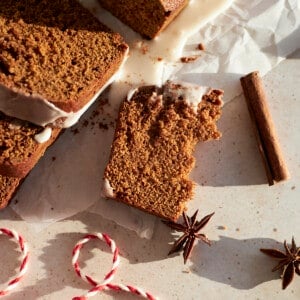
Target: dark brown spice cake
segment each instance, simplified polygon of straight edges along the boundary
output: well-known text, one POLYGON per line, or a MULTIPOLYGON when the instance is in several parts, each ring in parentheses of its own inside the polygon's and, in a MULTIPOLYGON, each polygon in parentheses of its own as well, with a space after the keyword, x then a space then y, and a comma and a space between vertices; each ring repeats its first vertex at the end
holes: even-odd
POLYGON ((77 111, 81 109, 120 67, 128 48, 123 39, 118 33, 114 33, 101 23, 75 0, 2 0, 0 4, 0 85, 19 93, 27 95, 38 95, 66 112, 77 111))
POLYGON ((104 172, 104 189, 106 196, 110 197, 160 217, 171 220, 176 220, 182 213, 188 200, 193 196, 193 183, 188 176, 194 165, 193 151, 197 142, 220 138, 220 134, 216 126, 216 121, 220 118, 223 91, 203 89, 199 87, 176 84, 169 82, 161 88, 153 86, 142 87, 135 91, 131 99, 124 101, 120 107, 119 116, 109 162, 104 172), (191 104, 191 98, 197 98, 199 104, 191 104), (193 89, 198 90, 198 95, 189 92, 193 89))
POLYGON ((150 1, 138 0, 133 1, 129 0, 98 0, 102 6, 134 30, 138 32, 143 36, 151 39, 158 35, 180 12, 188 2, 187 0, 154 0, 150 1))

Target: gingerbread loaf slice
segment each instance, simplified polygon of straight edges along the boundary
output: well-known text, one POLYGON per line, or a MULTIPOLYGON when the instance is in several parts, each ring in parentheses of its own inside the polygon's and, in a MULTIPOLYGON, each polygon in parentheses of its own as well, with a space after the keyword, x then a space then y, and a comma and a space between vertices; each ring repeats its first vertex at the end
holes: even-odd
POLYGON ((22 120, 6 116, 0 112, 0 174, 4 176, 18 177, 21 178, 25 177, 38 161, 47 149, 56 139, 61 131, 61 129, 48 127, 44 128, 22 120))
POLYGON ((138 33, 147 38, 151 39, 158 35, 161 31, 165 29, 168 25, 180 12, 188 2, 187 0, 156 0, 150 1, 138 0, 134 1, 128 0, 98 0, 102 6, 138 33))
POLYGON ((48 127, 44 128, 30 123, 29 122, 6 116, 2 113, 0 113, 0 209, 6 207, 16 192, 21 183, 38 161, 48 147, 55 141, 62 129, 48 127))
POLYGON ((51 123, 61 127, 68 127, 74 124, 97 97, 104 87, 110 83, 114 78, 115 73, 119 70, 127 55, 128 47, 120 35, 113 32, 101 23, 75 0, 38 0, 17 1, 13 0, 0 1, 0 110, 7 115, 26 120, 38 125, 45 126, 51 123))
POLYGON ((107 197, 112 198, 147 212, 169 220, 176 220, 182 214, 187 202, 193 195, 193 183, 188 177, 194 165, 193 151, 197 142, 220 138, 220 133, 216 126, 216 121, 220 118, 223 91, 181 83, 168 82, 162 87, 148 86, 132 91, 121 105, 109 162, 104 172, 104 192, 107 197))

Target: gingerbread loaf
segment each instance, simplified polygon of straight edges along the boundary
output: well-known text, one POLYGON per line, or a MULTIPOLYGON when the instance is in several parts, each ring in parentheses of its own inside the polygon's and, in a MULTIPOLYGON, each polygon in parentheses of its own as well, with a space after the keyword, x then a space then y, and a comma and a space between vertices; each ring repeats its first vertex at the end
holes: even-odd
POLYGON ((97 97, 104 87, 114 79, 114 74, 119 70, 127 55, 128 47, 120 35, 113 32, 100 22, 87 10, 74 0, 38 0, 28 0, 24 1, 14 0, 0 1, 0 110, 7 115, 26 120, 38 125, 45 126, 49 124, 53 124, 58 127, 68 127, 74 124, 82 114, 97 97))
POLYGON ((134 1, 128 0, 98 0, 102 6, 134 30, 143 36, 150 39, 154 38, 156 36, 167 27, 172 20, 178 15, 188 2, 187 0, 158 0, 148 1, 138 0, 134 1))
POLYGON ((121 105, 109 162, 104 172, 104 192, 107 197, 112 198, 147 212, 169 220, 177 220, 185 208, 187 202, 193 195, 193 183, 188 176, 194 165, 193 152, 196 144, 200 141, 205 141, 213 139, 218 139, 221 135, 216 126, 216 121, 220 118, 223 92, 219 90, 215 90, 188 84, 167 82, 163 87, 149 86, 141 87, 129 93, 127 98, 121 105))

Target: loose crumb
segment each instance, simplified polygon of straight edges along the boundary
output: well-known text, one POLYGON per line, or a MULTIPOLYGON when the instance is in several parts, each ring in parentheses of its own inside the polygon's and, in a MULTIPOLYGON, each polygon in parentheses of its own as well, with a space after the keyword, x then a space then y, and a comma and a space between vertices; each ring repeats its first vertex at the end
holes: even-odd
POLYGON ((149 49, 148 45, 147 45, 143 43, 142 44, 140 50, 142 54, 145 54, 143 55, 148 54, 146 53, 150 50, 149 49))
POLYGON ((217 227, 217 229, 221 230, 225 230, 228 228, 225 226, 221 225, 217 227))
POLYGON ((200 56, 191 56, 189 57, 181 57, 181 59, 180 59, 182 63, 187 63, 192 62, 198 59, 200 56))
MULTIPOLYGON (((92 117, 91 115, 90 119, 94 119, 96 117, 100 114, 100 112, 96 110, 95 109, 92 113, 92 117)), ((103 109, 102 106, 101 109, 103 109)))
POLYGON ((56 157, 54 155, 51 159, 53 160, 51 161, 55 161, 56 159, 56 157))
POLYGON ((88 120, 84 120, 83 125, 85 127, 87 127, 89 125, 89 121, 88 120))
POLYGON ((75 135, 79 133, 79 132, 78 128, 74 128, 76 129, 72 129, 71 132, 75 135))
POLYGON ((203 51, 205 50, 205 48, 204 44, 200 43, 199 43, 197 47, 198 50, 203 51))
POLYGON ((158 61, 162 61, 164 59, 162 57, 158 57, 157 59, 158 61))
POLYGON ((101 122, 99 122, 98 127, 99 125, 99 129, 108 130, 109 128, 110 127, 106 124, 101 122))

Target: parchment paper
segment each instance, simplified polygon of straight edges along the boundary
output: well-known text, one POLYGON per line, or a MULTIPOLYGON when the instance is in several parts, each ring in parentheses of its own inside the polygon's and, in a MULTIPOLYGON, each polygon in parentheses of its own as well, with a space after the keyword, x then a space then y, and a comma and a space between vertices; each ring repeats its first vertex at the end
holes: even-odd
MULTIPOLYGON (((87 209, 106 218, 110 219, 125 227, 135 231, 142 237, 151 238, 156 218, 116 202, 101 198, 101 184, 103 171, 108 158, 113 135, 113 124, 116 117, 119 103, 101 104, 95 103, 91 109, 83 116, 78 125, 64 132, 56 143, 51 147, 26 179, 12 203, 11 207, 36 230, 40 230, 52 223, 69 217, 87 209)), ((183 55, 195 55, 195 46, 201 42, 205 45, 206 51, 202 53, 200 58, 193 63, 181 65, 176 64, 176 67, 165 66, 165 78, 174 78, 224 89, 225 93, 225 104, 241 93, 239 81, 240 76, 255 70, 260 70, 261 74, 265 74, 274 67, 288 55, 300 47, 300 5, 298 0, 257 0, 252 1, 236 0, 228 10, 202 28, 199 33, 190 38, 185 47, 183 55)), ((96 1, 81 1, 95 6, 96 1)), ((195 193, 202 189, 198 186, 195 193)))

